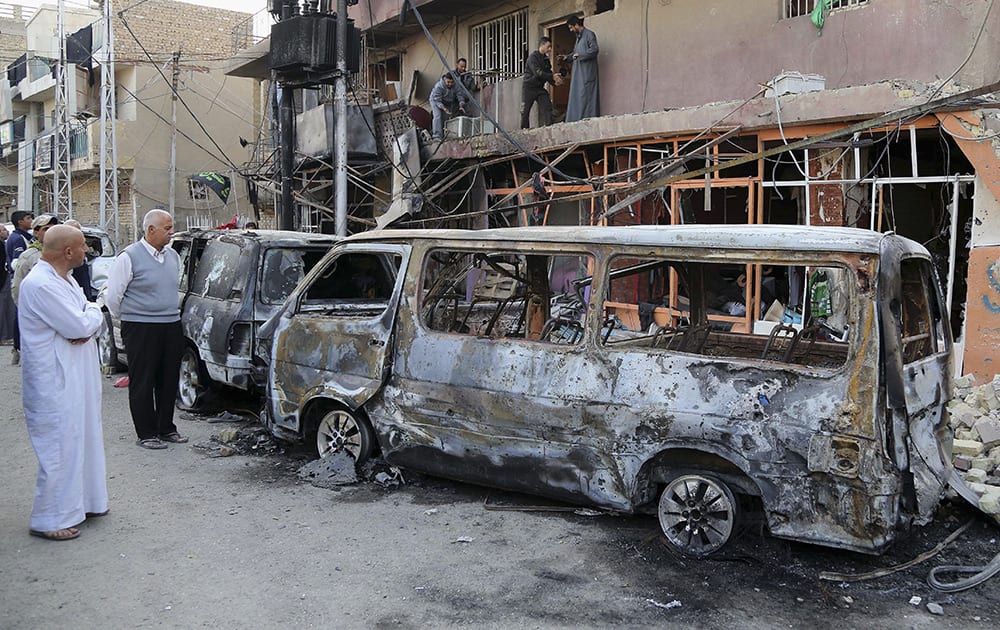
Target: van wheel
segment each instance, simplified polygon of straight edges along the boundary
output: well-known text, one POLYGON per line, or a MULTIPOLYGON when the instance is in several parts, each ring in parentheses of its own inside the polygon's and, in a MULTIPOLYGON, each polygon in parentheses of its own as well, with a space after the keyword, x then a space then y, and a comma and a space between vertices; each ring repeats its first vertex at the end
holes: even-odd
POLYGON ((372 453, 374 442, 374 433, 367 420, 358 412, 353 412, 339 408, 331 408, 324 414, 317 425, 316 436, 316 444, 317 452, 320 458, 326 457, 341 451, 347 452, 358 464, 367 460, 372 453))
POLYGON ((710 476, 696 475, 682 475, 668 483, 661 494, 658 506, 658 516, 661 528, 672 548, 684 555, 702 557, 712 554, 724 546, 731 539, 738 514, 738 507, 733 494, 726 484, 710 476))
POLYGON ((113 322, 109 313, 104 313, 106 331, 102 334, 98 335, 96 339, 101 369, 105 375, 110 375, 121 371, 122 365, 118 357, 118 353, 114 338, 113 322))
POLYGON ((190 411, 196 409, 203 404, 207 390, 206 384, 207 380, 199 358, 195 350, 189 346, 186 346, 181 359, 177 399, 177 405, 179 409, 190 411))

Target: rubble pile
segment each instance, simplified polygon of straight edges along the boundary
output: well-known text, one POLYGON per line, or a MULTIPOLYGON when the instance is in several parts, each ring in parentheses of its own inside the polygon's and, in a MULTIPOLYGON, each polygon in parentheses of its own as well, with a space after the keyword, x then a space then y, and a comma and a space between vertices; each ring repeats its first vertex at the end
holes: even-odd
POLYGON ((967 483, 979 496, 979 508, 989 514, 1000 515, 1000 374, 990 382, 977 386, 971 374, 954 380, 954 397, 948 404, 951 426, 954 432, 953 455, 953 465, 967 483))

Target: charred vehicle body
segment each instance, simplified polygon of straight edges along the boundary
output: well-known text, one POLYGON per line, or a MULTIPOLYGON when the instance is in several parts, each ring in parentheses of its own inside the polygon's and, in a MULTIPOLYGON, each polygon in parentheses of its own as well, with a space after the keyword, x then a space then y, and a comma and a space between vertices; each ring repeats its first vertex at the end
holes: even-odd
POLYGON ((264 420, 278 437, 315 439, 320 455, 344 449, 360 461, 379 448, 387 461, 436 475, 628 512, 655 511, 669 543, 686 554, 712 554, 731 538, 742 506, 759 506, 773 536, 877 554, 912 524, 929 520, 951 472, 951 440, 944 404, 950 397, 951 340, 930 258, 922 246, 898 236, 851 228, 729 226, 549 227, 469 231, 393 231, 353 236, 334 247, 260 333, 270 372, 264 420))
MULTIPOLYGON (((254 390, 263 372, 252 364, 252 349, 258 327, 278 310, 303 276, 320 260, 338 239, 332 236, 270 230, 195 230, 176 234, 171 244, 180 257, 179 298, 185 342, 177 402, 181 409, 196 409, 212 387, 222 385, 244 390, 254 390)), ((112 325, 115 341, 112 358, 110 347, 106 352, 106 362, 127 362, 119 328, 112 325)))

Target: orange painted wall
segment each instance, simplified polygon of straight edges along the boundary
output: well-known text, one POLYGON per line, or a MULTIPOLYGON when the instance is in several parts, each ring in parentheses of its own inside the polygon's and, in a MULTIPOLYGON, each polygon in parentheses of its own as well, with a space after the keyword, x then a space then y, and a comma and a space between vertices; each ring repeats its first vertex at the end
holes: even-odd
POLYGON ((966 329, 966 343, 963 373, 974 374, 978 383, 983 383, 990 380, 1000 372, 1000 247, 981 247, 971 250, 969 265, 966 329))

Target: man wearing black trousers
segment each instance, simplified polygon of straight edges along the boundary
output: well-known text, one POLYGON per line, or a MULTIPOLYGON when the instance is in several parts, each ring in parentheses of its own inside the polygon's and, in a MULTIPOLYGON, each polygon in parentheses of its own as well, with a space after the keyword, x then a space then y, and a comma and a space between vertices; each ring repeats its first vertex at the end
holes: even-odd
POLYGON ((164 209, 156 208, 146 214, 143 221, 144 238, 129 246, 117 258, 108 275, 106 301, 109 311, 121 320, 121 330, 128 359, 130 410, 138 438, 137 445, 149 449, 167 449, 166 442, 185 443, 189 439, 179 434, 173 421, 173 409, 178 387, 180 363, 184 345, 178 302, 179 255, 168 245, 174 233, 172 217, 164 209))
POLYGON ((549 57, 552 47, 551 40, 547 37, 542 37, 537 50, 533 51, 526 60, 522 84, 521 128, 526 129, 530 127, 530 112, 534 104, 538 102, 538 116, 539 126, 546 126, 552 124, 552 104, 546 84, 557 85, 562 85, 562 75, 553 71, 549 57))

